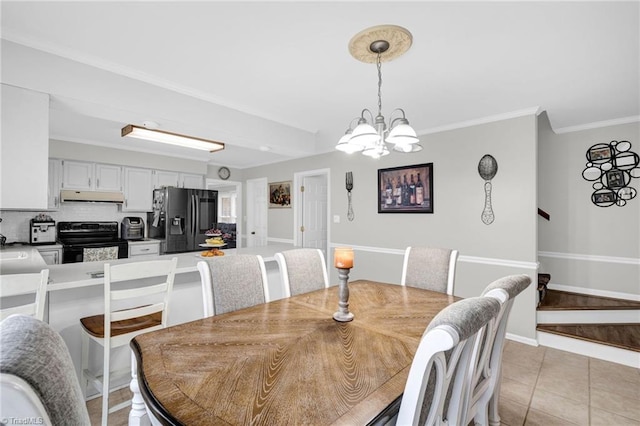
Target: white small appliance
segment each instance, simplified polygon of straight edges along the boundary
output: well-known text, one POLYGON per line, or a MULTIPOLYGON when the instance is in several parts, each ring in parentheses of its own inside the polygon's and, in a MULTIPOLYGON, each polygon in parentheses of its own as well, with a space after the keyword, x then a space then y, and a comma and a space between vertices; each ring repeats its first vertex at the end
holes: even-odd
POLYGON ((56 232, 55 221, 51 220, 39 221, 35 219, 30 219, 30 244, 34 245, 49 244, 54 244, 56 241, 56 232))

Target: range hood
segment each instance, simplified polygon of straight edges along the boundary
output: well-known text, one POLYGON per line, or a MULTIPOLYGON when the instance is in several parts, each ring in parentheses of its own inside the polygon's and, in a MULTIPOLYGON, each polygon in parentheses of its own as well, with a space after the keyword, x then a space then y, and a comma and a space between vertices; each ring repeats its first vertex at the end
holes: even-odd
POLYGON ((89 191, 60 190, 60 198, 61 202, 93 202, 116 203, 124 203, 124 196, 122 192, 111 192, 89 191))

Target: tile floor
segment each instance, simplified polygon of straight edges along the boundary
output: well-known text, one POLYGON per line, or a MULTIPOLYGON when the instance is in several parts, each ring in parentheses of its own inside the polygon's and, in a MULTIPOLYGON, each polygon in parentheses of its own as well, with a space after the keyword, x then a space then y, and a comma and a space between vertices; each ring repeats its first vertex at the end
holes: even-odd
MULTIPOLYGON (((617 364, 541 346, 535 347, 507 340, 503 358, 503 373, 499 411, 503 426, 558 426, 569 425, 592 426, 640 426, 640 370, 617 364)), ((100 424, 101 398, 88 401, 87 405, 93 426, 100 424)), ((109 415, 109 425, 127 425, 129 407, 109 415)), ((112 404, 118 403, 124 398, 131 398, 131 392, 125 388, 112 394, 112 404)))
POLYGON ((507 426, 534 425, 554 426, 571 425, 615 426, 632 425, 640 426, 640 370, 626 366, 541 346, 535 347, 507 340, 503 356, 503 373, 499 408, 502 424, 507 426))

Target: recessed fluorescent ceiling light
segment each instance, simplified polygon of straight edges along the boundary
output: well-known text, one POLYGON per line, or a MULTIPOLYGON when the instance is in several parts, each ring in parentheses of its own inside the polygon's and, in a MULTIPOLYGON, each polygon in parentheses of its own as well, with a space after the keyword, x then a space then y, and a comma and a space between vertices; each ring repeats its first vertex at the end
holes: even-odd
POLYGON ((225 146, 224 143, 195 137, 187 136, 159 130, 150 129, 130 124, 121 129, 121 137, 125 136, 169 144, 212 152, 223 150, 225 146))

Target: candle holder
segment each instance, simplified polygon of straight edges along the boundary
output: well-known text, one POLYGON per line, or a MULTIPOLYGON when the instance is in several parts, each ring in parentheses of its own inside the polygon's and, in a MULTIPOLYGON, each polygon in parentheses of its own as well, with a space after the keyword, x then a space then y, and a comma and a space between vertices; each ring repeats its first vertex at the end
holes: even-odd
POLYGON ((333 315, 333 319, 340 322, 347 322, 352 321, 354 317, 353 313, 349 312, 348 306, 349 306, 348 300, 349 296, 348 279, 350 268, 338 268, 339 288, 339 309, 333 315))

